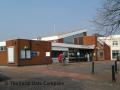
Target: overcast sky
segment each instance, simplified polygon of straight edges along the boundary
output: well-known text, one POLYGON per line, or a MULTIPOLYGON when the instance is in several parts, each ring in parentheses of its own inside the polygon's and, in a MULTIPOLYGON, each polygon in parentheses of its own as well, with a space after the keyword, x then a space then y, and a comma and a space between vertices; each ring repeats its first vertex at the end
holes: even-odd
POLYGON ((92 30, 93 26, 89 23, 90 20, 95 17, 97 8, 98 8, 101 6, 102 0, 0 0, 0 38, 1 42, 3 40, 15 38, 33 38, 38 36, 42 36, 55 33, 54 32, 54 23, 55 25, 55 32, 66 32, 71 31, 75 29, 83 28, 85 29, 92 30))

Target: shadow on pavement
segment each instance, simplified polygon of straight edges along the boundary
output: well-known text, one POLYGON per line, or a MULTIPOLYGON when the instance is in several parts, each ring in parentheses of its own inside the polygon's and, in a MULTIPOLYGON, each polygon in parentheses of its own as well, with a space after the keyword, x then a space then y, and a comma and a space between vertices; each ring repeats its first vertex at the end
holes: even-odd
POLYGON ((0 74, 0 82, 5 81, 10 79, 10 78, 4 75, 0 74))

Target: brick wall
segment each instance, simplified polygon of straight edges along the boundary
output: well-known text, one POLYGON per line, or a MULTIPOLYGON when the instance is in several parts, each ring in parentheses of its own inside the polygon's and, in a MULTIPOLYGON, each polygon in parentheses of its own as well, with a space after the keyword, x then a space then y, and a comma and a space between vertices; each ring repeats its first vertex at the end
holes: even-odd
MULTIPOLYGON (((97 46, 97 37, 95 36, 84 36, 83 39, 83 45, 95 45, 96 48, 97 46)), ((94 48, 93 53, 93 59, 94 61, 97 60, 97 50, 98 49, 94 48)))
POLYGON ((95 36, 84 36, 83 39, 83 44, 86 45, 93 45, 97 46, 97 37, 95 36))
POLYGON ((110 60, 111 59, 111 55, 110 51, 111 51, 109 46, 108 45, 104 43, 104 54, 105 58, 104 56, 105 60, 110 60))
POLYGON ((83 45, 83 37, 76 37, 78 38, 74 38, 74 44, 81 45, 83 45))
POLYGON ((6 65, 7 63, 7 52, 5 51, 0 51, 0 65, 6 65))
POLYGON ((104 43, 102 46, 97 40, 97 36, 93 35, 94 36, 84 36, 83 39, 83 44, 86 45, 95 45, 95 46, 93 53, 93 60, 110 60, 110 47, 106 44, 104 43), (104 53, 103 57, 98 57, 98 54, 99 50, 103 50, 103 55, 104 53))
POLYGON ((20 47, 19 45, 19 52, 20 50, 20 49, 24 47, 26 45, 31 46, 31 51, 35 51, 40 53, 38 54, 40 55, 34 56, 30 59, 26 60, 23 60, 19 59, 19 65, 28 65, 43 64, 47 64, 52 63, 51 60, 52 60, 51 57, 46 57, 46 52, 51 52, 51 43, 50 42, 40 41, 25 41, 21 40, 19 41, 20 45, 19 43, 20 47))
POLYGON ((50 57, 46 57, 46 52, 51 52, 51 42, 41 41, 26 40, 24 39, 17 39, 15 40, 10 40, 6 42, 6 46, 7 48, 12 46, 13 48, 14 46, 14 63, 8 63, 7 49, 6 51, 4 51, 0 52, 0 65, 29 65, 44 64, 48 64, 52 63, 51 55, 50 57), (22 59, 20 58, 20 54, 21 50, 25 48, 25 46, 28 46, 32 53, 32 51, 40 52, 39 53, 39 55, 37 55, 33 57, 32 57, 29 59, 22 59))

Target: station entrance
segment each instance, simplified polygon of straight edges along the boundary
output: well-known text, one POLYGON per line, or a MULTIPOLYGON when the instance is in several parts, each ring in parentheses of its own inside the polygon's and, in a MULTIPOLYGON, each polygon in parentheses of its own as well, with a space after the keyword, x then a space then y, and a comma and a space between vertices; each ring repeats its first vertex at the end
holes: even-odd
POLYGON ((92 61, 93 59, 93 49, 82 49, 70 48, 69 51, 69 61, 72 62, 79 62, 88 61, 92 61))
POLYGON ((82 62, 86 61, 84 62, 88 61, 92 61, 93 59, 93 49, 79 49, 73 48, 69 48, 68 51, 64 51, 60 50, 59 51, 57 50, 53 50, 52 53, 52 57, 54 62, 58 62, 57 59, 59 55, 59 54, 64 53, 66 53, 67 56, 66 59, 68 62, 82 62))

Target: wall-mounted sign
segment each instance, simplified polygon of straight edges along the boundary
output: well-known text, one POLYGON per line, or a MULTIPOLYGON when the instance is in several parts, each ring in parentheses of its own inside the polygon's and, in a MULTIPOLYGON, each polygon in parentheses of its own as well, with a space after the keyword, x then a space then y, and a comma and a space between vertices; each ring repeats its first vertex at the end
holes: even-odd
POLYGON ((32 57, 37 56, 37 52, 36 51, 32 51, 31 54, 32 57))
POLYGON ((48 56, 50 56, 50 52, 46 52, 46 56, 50 57, 48 56))
POLYGON ((41 55, 40 54, 40 52, 36 51, 32 51, 31 54, 32 57, 37 56, 41 55))

